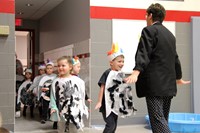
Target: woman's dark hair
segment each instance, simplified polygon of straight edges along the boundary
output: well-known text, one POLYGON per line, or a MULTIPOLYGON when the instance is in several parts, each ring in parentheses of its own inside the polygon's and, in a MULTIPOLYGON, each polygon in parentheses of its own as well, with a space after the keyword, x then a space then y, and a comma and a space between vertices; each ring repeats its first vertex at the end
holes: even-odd
POLYGON ((147 16, 148 15, 152 14, 152 18, 153 22, 158 21, 161 23, 162 23, 166 15, 166 13, 165 9, 161 4, 157 3, 155 4, 151 4, 146 11, 147 12, 147 16))

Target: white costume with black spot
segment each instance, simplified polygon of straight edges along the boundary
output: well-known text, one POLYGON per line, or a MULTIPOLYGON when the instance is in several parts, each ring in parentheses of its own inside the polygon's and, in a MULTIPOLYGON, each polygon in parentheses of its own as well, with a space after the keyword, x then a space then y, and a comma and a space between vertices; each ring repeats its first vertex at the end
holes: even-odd
POLYGON ((105 99, 106 113, 106 117, 108 117, 112 111, 114 113, 119 116, 124 117, 129 116, 135 111, 133 103, 132 90, 131 86, 123 82, 123 78, 125 78, 125 74, 123 72, 119 71, 115 71, 111 70, 107 78, 105 88, 105 99))
MULTIPOLYGON (((52 92, 50 104, 51 108, 57 110, 59 113, 61 119, 62 120, 66 121, 66 124, 73 123, 76 127, 77 129, 81 129, 85 126, 83 124, 83 120, 82 118, 84 114, 88 119, 88 109, 86 105, 85 104, 85 84, 83 80, 76 76, 71 76, 68 78, 56 78, 53 83, 52 86, 52 92), (55 105, 56 103, 56 107, 55 105)), ((53 121, 56 120, 56 119, 59 121, 60 120, 58 117, 58 120, 57 118, 53 120, 53 121)))

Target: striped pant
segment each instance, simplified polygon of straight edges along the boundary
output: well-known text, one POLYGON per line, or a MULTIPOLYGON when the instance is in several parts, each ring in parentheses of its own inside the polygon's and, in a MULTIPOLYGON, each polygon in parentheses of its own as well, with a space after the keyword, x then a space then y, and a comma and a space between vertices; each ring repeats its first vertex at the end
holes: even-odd
POLYGON ((151 125, 152 131, 154 133, 171 133, 171 132, 168 125, 168 120, 171 103, 171 98, 172 100, 173 96, 149 96, 145 98, 147 99, 146 100, 148 112, 151 125))

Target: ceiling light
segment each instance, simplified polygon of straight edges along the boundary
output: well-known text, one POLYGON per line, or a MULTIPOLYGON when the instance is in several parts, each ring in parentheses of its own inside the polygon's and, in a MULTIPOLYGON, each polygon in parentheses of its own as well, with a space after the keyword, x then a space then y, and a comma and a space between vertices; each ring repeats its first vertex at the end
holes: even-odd
POLYGON ((22 12, 17 12, 17 14, 21 15, 25 13, 22 12))
POLYGON ((28 7, 30 7, 34 5, 29 3, 25 5, 28 7))

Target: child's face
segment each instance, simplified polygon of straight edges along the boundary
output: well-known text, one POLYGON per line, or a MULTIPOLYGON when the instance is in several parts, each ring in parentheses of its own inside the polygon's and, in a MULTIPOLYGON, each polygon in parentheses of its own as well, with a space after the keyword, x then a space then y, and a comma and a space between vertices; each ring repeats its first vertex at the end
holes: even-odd
POLYGON ((73 66, 73 71, 72 69, 73 73, 74 74, 78 75, 80 71, 81 64, 79 63, 73 66))
POLYGON ((27 79, 31 79, 32 75, 31 73, 27 72, 25 74, 25 78, 27 79))
POLYGON ((113 60, 110 62, 111 68, 113 70, 117 71, 121 70, 124 65, 124 57, 123 56, 119 56, 117 57, 113 60))
POLYGON ((52 74, 54 70, 53 71, 54 67, 51 65, 47 65, 46 68, 46 74, 48 75, 52 74))
POLYGON ((66 59, 62 59, 64 60, 61 60, 57 62, 58 66, 58 68, 57 69, 60 77, 65 77, 69 75, 72 69, 72 64, 69 64, 67 60, 66 59))
POLYGON ((40 76, 41 75, 45 73, 45 69, 40 69, 39 72, 40 76))

